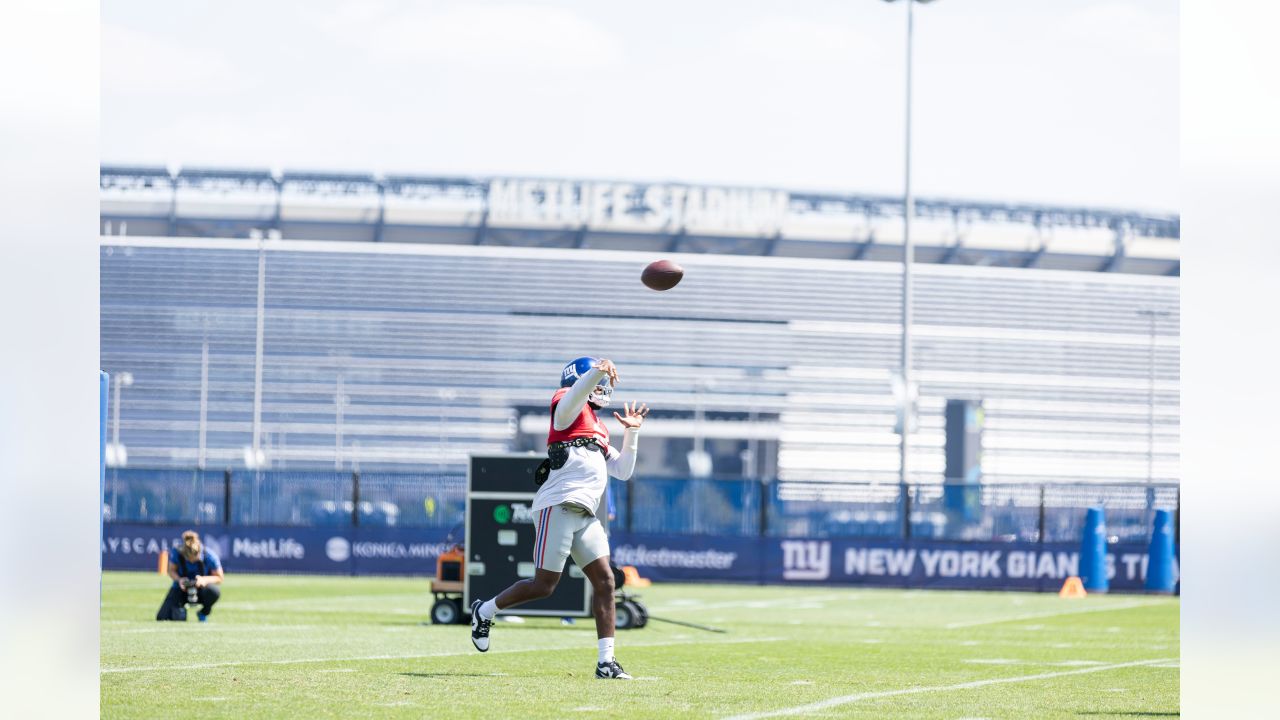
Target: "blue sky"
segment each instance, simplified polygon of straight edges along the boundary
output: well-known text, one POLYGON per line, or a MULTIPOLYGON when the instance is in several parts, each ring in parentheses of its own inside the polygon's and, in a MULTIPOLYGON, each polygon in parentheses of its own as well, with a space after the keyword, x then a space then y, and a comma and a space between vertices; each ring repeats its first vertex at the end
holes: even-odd
MULTIPOLYGON (((877 0, 797 0, 793 2, 598 2, 556 0, 522 2, 353 0, 285 2, 135 0, 102 4, 102 159, 106 162, 269 167, 453 174, 564 176, 740 184, 900 194, 902 182, 905 5, 877 0)), ((1178 210, 1178 14, 1173 0, 942 0, 916 7, 914 184, 919 195, 1170 210, 1178 210)))

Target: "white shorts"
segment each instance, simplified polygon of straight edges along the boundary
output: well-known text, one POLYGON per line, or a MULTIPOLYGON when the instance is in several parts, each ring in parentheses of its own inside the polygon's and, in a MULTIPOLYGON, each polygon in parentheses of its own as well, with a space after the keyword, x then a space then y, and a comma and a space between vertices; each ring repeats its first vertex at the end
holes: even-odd
POLYGON ((535 520, 537 529, 534 550, 535 567, 555 572, 562 572, 570 552, 580 569, 599 558, 610 554, 607 536, 598 518, 579 506, 567 502, 545 508, 537 513, 535 520))

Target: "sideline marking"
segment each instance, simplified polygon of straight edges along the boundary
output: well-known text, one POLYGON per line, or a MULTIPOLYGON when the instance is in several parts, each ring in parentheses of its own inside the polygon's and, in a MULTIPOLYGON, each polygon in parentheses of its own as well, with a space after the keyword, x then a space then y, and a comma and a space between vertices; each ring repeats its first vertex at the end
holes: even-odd
MULTIPOLYGON (((224 633, 241 631, 255 633, 265 632, 312 631, 322 626, 312 625, 237 625, 212 624, 201 628, 196 632, 213 633, 224 633)), ((138 627, 116 628, 102 628, 102 633, 110 633, 114 635, 149 633, 177 633, 182 626, 180 622, 165 626, 138 627)), ((129 621, 133 623, 138 621, 129 621)))
POLYGON ((824 594, 808 596, 798 600, 794 598, 776 598, 764 600, 752 600, 712 602, 708 603, 695 600, 676 600, 650 608, 659 612, 670 612, 687 610, 696 611, 714 609, 742 608, 749 609, 762 609, 780 607, 792 607, 797 603, 824 602, 848 599, 863 599, 860 595, 854 593, 824 594))
POLYGON ((1160 663, 1169 663, 1174 659, 1160 658, 1063 671, 1021 676, 988 679, 943 686, 916 687, 894 690, 868 692, 836 697, 814 703, 777 710, 730 716, 724 720, 755 720, 765 718, 816 712, 862 700, 923 693, 972 689, 992 685, 1025 682, 1139 666, 1156 666, 1160 663))
POLYGON ((1046 613, 1031 613, 1001 618, 967 622, 949 623, 945 625, 945 629, 954 629, 1001 623, 1095 612, 1102 612, 1129 609, 1164 604, 1156 601, 1139 601, 1127 603, 1119 603, 1110 605, 1059 611, 1046 613))
MULTIPOLYGON (((123 667, 102 668, 99 674, 112 674, 116 673, 206 669, 250 665, 279 665, 338 662, 421 659, 439 657, 448 657, 477 654, 475 649, 453 652, 427 653, 392 655, 379 655, 271 660, 253 660, 181 665, 123 667)), ((785 639, 780 637, 764 637, 762 638, 738 638, 729 640, 709 641, 701 640, 701 644, 716 645, 724 645, 777 642, 785 639)), ((533 652, 549 652, 571 650, 580 650, 580 646, 567 646, 563 647, 537 647, 521 648, 501 651, 497 654, 533 652)), ((653 643, 628 643, 626 647, 655 647, 694 644, 689 642, 666 641, 653 643)))

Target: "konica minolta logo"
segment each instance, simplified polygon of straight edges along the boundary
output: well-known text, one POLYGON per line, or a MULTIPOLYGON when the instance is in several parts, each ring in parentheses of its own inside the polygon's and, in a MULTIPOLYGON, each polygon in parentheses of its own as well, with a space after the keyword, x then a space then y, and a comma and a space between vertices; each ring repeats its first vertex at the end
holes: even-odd
POLYGON ((351 552, 351 547, 350 543, 346 538, 339 536, 334 536, 327 541, 325 547, 326 556, 333 562, 345 562, 350 558, 351 552))

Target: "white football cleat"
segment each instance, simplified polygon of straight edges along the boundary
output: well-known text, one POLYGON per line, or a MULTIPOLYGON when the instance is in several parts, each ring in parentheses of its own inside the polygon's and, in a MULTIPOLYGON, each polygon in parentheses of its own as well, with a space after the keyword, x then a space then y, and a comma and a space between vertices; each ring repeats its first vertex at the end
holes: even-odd
POLYGON ((471 639, 476 649, 482 652, 486 652, 489 648, 489 635, 492 621, 483 619, 480 614, 479 609, 482 604, 482 600, 476 599, 471 606, 471 639))
POLYGON ((633 679, 614 659, 607 662, 598 663, 596 669, 596 679, 614 679, 629 680, 633 679))

